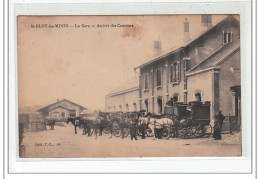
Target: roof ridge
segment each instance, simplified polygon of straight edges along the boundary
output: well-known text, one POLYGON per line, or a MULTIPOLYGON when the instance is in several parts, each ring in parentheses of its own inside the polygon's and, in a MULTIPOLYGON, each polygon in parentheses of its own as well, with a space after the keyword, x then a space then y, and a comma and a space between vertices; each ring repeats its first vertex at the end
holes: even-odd
POLYGON ((177 49, 177 47, 171 51, 166 51, 168 52, 162 53, 162 54, 147 62, 141 64, 134 68, 135 70, 142 67, 142 66, 147 65, 161 59, 166 56, 170 54, 174 53, 184 48, 185 48, 194 42, 202 36, 209 32, 220 24, 226 20, 230 18, 234 19, 237 23, 238 21, 234 16, 230 15, 229 15, 214 25, 210 27, 203 31, 199 34, 193 39, 192 40, 187 42, 188 43, 182 43, 177 49))
POLYGON ((225 44, 221 46, 211 54, 208 56, 203 60, 192 68, 185 73, 188 73, 192 71, 202 64, 202 63, 206 62, 209 58, 213 56, 227 45, 225 44))
POLYGON ((231 50, 228 54, 220 59, 220 60, 213 64, 215 66, 221 65, 225 60, 225 59, 231 55, 235 52, 240 48, 240 44, 238 44, 235 48, 231 50))

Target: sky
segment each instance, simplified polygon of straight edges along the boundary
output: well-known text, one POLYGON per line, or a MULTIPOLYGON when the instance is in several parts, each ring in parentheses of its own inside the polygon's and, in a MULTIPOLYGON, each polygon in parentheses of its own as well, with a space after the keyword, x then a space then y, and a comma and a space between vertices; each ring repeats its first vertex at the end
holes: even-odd
MULTIPOLYGON (((177 47, 183 40, 183 24, 186 17, 190 24, 190 33, 191 39, 203 31, 200 15, 159 15, 157 16, 19 16, 17 20, 18 74, 18 94, 19 108, 36 105, 48 105, 55 102, 58 99, 68 99, 85 107, 91 109, 104 109, 105 105, 105 96, 111 91, 121 85, 135 80, 136 75, 133 68, 152 59, 155 52, 153 46, 155 40, 160 40, 162 45, 162 51, 177 47), (40 28, 36 28, 36 24, 47 24, 46 26, 54 24, 68 24, 68 28, 52 28, 48 27, 40 28), (133 27, 118 27, 118 24, 123 25, 133 25, 133 27), (104 25, 109 25, 109 27, 97 27, 97 24, 104 25), (116 27, 110 27, 113 23, 116 27)), ((212 15, 213 25, 227 16, 225 15, 212 15)))

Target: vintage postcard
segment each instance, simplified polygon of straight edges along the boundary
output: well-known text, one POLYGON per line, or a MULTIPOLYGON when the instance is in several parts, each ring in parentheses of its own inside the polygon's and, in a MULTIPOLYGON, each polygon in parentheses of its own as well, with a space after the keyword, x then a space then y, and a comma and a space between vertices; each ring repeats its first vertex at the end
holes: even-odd
POLYGON ((19 158, 81 158, 136 157, 207 157, 242 156, 241 121, 241 93, 240 16, 235 14, 212 15, 207 14, 195 15, 151 15, 99 16, 17 16, 17 40, 19 136, 19 158))

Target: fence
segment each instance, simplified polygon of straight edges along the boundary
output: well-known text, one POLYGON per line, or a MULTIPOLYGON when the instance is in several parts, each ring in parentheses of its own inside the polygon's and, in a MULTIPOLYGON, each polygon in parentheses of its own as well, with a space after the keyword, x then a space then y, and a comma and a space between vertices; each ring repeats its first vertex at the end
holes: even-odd
POLYGON ((223 121, 222 130, 223 131, 228 131, 230 133, 235 132, 239 132, 240 130, 240 121, 238 117, 232 116, 225 116, 225 120, 223 121))
POLYGON ((46 123, 44 122, 32 122, 28 124, 30 131, 39 131, 46 130, 46 123))

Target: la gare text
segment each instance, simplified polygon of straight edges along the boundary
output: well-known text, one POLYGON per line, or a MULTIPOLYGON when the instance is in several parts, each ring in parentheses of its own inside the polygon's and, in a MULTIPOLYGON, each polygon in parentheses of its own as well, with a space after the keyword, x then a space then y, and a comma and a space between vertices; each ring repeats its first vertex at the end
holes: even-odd
POLYGON ((30 28, 113 28, 120 27, 118 28, 122 27, 125 28, 134 27, 134 25, 132 24, 72 24, 74 25, 66 24, 32 24, 31 23, 30 28))

